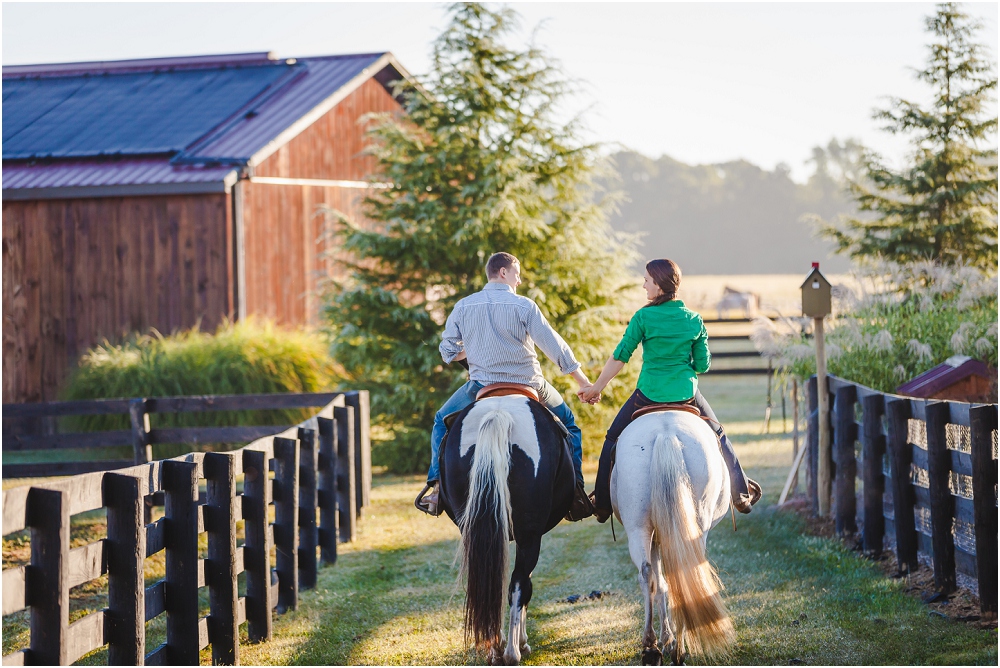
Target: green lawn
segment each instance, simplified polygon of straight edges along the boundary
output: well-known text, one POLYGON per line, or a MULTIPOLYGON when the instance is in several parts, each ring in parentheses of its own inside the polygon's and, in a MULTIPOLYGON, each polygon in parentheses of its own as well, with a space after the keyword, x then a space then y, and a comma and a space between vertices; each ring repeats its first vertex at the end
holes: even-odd
MULTIPOLYGON (((761 435, 765 379, 707 378, 702 389, 729 428, 746 469, 765 487, 765 499, 750 516, 740 518, 736 534, 725 521, 714 529, 709 540, 710 557, 719 568, 739 637, 727 664, 787 664, 795 660, 808 664, 997 664, 997 635, 934 616, 917 600, 902 593, 902 583, 885 578, 879 569, 833 541, 804 535, 802 523, 795 515, 772 510, 791 461, 791 439, 781 435, 779 397, 770 435, 761 435)), ((422 484, 420 477, 378 476, 356 543, 343 546, 338 564, 321 570, 318 589, 302 593, 300 609, 276 619, 274 643, 243 647, 243 662, 257 664, 450 664, 482 662, 463 647, 461 621, 462 595, 453 563, 458 532, 447 518, 426 518, 409 505, 422 484)), ((528 616, 529 641, 534 649, 526 664, 637 664, 642 609, 635 574, 620 527, 614 543, 609 526, 590 521, 561 524, 543 540, 541 560, 534 574, 534 596, 528 616), (566 604, 565 597, 595 590, 611 592, 598 600, 566 604)))

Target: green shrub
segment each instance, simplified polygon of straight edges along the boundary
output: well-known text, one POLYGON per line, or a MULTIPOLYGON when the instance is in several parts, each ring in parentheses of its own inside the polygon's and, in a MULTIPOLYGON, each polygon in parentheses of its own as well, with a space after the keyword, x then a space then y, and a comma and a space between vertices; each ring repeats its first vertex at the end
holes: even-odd
MULTIPOLYGON (((969 266, 945 267, 931 263, 916 263, 908 265, 890 265, 870 271, 861 281, 867 293, 858 297, 849 291, 843 291, 833 318, 828 318, 828 333, 825 338, 830 373, 883 392, 894 392, 897 386, 956 355, 967 355, 981 360, 997 369, 997 276, 986 277, 978 270, 969 266)), ((773 359, 776 366, 802 380, 816 372, 813 340, 791 327, 782 330, 769 321, 756 322, 753 338, 762 354, 773 359)))
MULTIPOLYGON (((330 391, 336 384, 337 373, 328 352, 329 342, 322 334, 303 330, 282 329, 268 321, 251 318, 237 323, 223 322, 213 334, 200 331, 198 327, 164 336, 154 330, 146 335, 134 335, 121 344, 103 343, 82 356, 62 395, 65 400, 197 395, 253 394, 330 391)), ((151 427, 268 425, 294 424, 312 415, 314 408, 264 411, 216 411, 196 413, 167 413, 150 415, 151 427)), ((69 426, 75 430, 128 429, 128 416, 83 416, 73 420, 69 426)))

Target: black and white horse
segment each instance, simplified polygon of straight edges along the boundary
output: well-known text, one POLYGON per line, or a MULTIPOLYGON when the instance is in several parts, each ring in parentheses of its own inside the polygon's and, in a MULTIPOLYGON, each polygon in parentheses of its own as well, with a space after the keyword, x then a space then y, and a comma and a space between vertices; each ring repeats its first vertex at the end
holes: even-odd
POLYGON ((571 507, 574 485, 574 469, 561 427, 544 406, 523 396, 512 395, 481 399, 463 411, 451 427, 441 454, 441 497, 444 509, 461 530, 459 561, 466 580, 465 635, 491 662, 515 665, 530 651, 525 627, 527 607, 532 595, 531 573, 538 561, 542 535, 555 527, 571 507), (509 608, 508 642, 504 650, 501 630, 506 597, 509 608), (516 558, 508 586, 509 559, 508 545, 512 539, 516 544, 516 558))

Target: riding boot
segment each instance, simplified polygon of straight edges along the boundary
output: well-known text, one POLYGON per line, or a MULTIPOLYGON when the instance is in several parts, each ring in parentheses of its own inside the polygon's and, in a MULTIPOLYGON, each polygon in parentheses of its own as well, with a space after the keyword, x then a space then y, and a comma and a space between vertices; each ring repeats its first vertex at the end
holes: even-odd
POLYGON ((565 519, 572 522, 579 521, 594 515, 594 508, 585 490, 583 481, 580 479, 576 479, 574 487, 574 497, 570 508, 565 517, 565 519))
POLYGON ((594 491, 590 497, 594 507, 594 514, 600 524, 606 522, 611 515, 613 511, 610 495, 610 482, 611 470, 613 466, 616 443, 610 443, 606 442, 599 461, 599 466, 594 491))
POLYGON ((753 505, 761 498, 762 492, 760 485, 746 476, 738 460, 732 443, 724 432, 719 435, 720 447, 723 457, 730 474, 731 494, 734 507, 740 512, 746 514, 750 513, 753 505))

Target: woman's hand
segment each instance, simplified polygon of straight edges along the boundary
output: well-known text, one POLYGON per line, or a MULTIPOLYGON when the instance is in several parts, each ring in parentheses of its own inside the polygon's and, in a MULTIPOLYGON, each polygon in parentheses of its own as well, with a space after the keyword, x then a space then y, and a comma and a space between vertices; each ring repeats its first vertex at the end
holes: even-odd
POLYGON ((580 389, 577 393, 578 398, 584 403, 591 404, 595 404, 599 402, 601 397, 601 391, 595 385, 591 384, 580 389))

